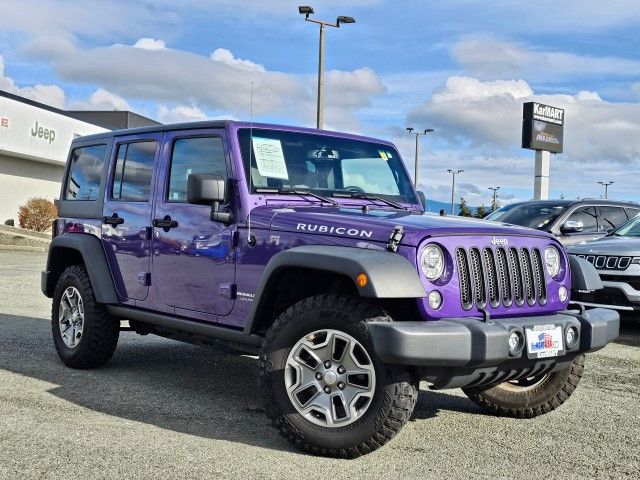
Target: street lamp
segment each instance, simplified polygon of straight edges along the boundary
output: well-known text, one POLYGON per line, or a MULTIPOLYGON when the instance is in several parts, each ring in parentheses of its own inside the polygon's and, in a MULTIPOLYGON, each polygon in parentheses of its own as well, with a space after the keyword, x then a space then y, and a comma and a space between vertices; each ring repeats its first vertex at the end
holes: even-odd
POLYGON ((448 169, 447 172, 452 174, 452 184, 451 205, 451 214, 453 217, 454 213, 454 209, 455 189, 455 181, 456 175, 461 173, 465 171, 463 170, 458 170, 448 169))
POLYGON ((415 135, 415 162, 414 185, 417 190, 418 184, 418 170, 419 164, 418 166, 419 152, 419 135, 425 135, 429 133, 434 132, 434 129, 429 128, 424 130, 423 132, 417 131, 411 127, 407 127, 406 130, 411 134, 415 135))
POLYGON ((299 6, 298 9, 300 14, 305 16, 305 20, 320 25, 319 48, 318 76, 317 99, 317 128, 322 130, 323 124, 323 111, 324 57, 324 27, 327 26, 339 28, 341 24, 348 24, 355 23, 355 19, 353 17, 345 16, 338 16, 335 23, 309 18, 314 12, 313 8, 309 6, 299 6))
POLYGON ((497 191, 502 187, 499 186, 495 187, 489 187, 487 188, 493 191, 493 196, 492 211, 495 211, 497 208, 497 191))
POLYGON ((605 190, 605 194, 604 198, 607 199, 608 197, 608 186, 613 185, 611 184, 616 183, 612 180, 611 180, 608 182, 602 181, 596 182, 604 186, 605 190))

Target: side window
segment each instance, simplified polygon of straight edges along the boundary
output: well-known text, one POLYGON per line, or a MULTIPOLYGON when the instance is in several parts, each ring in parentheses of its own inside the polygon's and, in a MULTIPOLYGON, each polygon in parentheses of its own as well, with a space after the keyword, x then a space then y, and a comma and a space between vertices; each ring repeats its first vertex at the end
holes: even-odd
POLYGON ((569 217, 566 221, 572 221, 581 222, 583 225, 583 233, 597 232, 597 228, 596 213, 595 207, 591 206, 584 206, 586 207, 581 207, 574 211, 569 217))
POLYGON ((222 137, 198 137, 178 139, 174 142, 171 159, 170 176, 169 180, 167 200, 171 202, 186 202, 187 196, 187 181, 188 175, 193 173, 218 175, 227 180, 227 171, 222 137))
POLYGON ((80 147, 73 150, 71 154, 69 172, 66 183, 64 196, 65 200, 74 200, 93 201, 97 200, 98 195, 100 188, 100 183, 106 155, 106 145, 97 145, 93 146, 80 147))
POLYGON ((126 143, 118 145, 118 149, 116 162, 114 170, 113 181, 111 192, 113 199, 125 201, 144 202, 149 200, 153 171, 153 167, 156 149, 156 141, 140 141, 142 142, 126 143))
POLYGON ((599 226, 599 230, 605 232, 613 228, 620 226, 628 220, 623 208, 622 207, 602 206, 600 207, 599 226))

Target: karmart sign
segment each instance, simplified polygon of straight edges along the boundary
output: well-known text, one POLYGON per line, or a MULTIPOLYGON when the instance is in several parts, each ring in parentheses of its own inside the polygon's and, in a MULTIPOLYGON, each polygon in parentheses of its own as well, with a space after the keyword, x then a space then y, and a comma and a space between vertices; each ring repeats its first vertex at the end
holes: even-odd
POLYGON ((565 115, 565 111, 560 108, 542 104, 535 102, 528 102, 523 104, 522 148, 548 151, 554 153, 561 153, 563 150, 563 132, 565 115))
POLYGON ((530 102, 532 106, 532 113, 533 119, 547 122, 552 123, 559 125, 564 125, 564 110, 559 108, 541 104, 534 102, 530 102))

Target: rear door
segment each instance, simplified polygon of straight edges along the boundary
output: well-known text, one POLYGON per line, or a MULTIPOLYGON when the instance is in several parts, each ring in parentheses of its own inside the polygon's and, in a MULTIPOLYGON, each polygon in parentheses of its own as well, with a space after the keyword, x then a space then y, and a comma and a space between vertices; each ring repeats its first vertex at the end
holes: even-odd
POLYGON ((234 304, 235 292, 235 248, 233 244, 234 227, 210 220, 211 206, 187 204, 187 178, 189 174, 202 173, 219 175, 228 180, 228 157, 226 153, 224 130, 205 129, 201 130, 166 132, 163 142, 164 167, 159 173, 163 178, 159 179, 153 220, 153 283, 155 291, 169 307, 174 307, 176 313, 205 320, 217 321, 216 316, 229 315, 234 304))
POLYGON ((150 278, 151 219, 154 169, 159 157, 161 134, 149 134, 118 137, 115 142, 106 188, 102 222, 102 237, 103 241, 118 293, 127 299, 127 303, 143 300, 148 296, 150 278))

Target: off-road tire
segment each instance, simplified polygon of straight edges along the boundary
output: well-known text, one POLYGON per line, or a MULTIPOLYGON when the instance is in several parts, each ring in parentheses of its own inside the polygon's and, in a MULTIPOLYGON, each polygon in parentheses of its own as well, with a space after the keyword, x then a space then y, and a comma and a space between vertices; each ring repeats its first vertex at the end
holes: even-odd
POLYGON ((104 304, 97 303, 86 269, 81 265, 72 265, 65 269, 58 279, 54 293, 52 307, 52 333, 55 347, 62 362, 69 367, 79 369, 85 369, 99 367, 108 362, 114 353, 118 340, 120 327, 119 321, 108 313, 104 304), (75 348, 70 348, 64 343, 60 331, 58 312, 62 296, 66 289, 71 286, 75 287, 82 298, 84 309, 84 325, 81 339, 75 348))
POLYGON ((580 354, 570 365, 563 369, 551 373, 539 384, 530 389, 521 391, 504 388, 503 384, 481 387, 463 388, 464 393, 475 403, 492 414, 509 417, 522 418, 531 418, 548 413, 562 405, 571 395, 576 388, 584 372, 585 356, 580 354))
POLYGON ((335 295, 320 295, 305 299, 295 304, 279 316, 268 331, 260 355, 260 369, 259 384, 266 412, 281 435, 299 449, 310 454, 342 458, 355 458, 377 449, 393 438, 409 420, 415 406, 418 392, 416 378, 405 368, 384 364, 375 356, 372 339, 367 328, 367 321, 391 321, 390 317, 370 303, 358 298, 335 295), (374 365, 376 377, 375 393, 366 412, 354 422, 345 426, 329 428, 312 423, 295 410, 287 394, 283 371, 290 351, 296 342, 308 334, 319 329, 335 329, 351 335, 366 349, 374 365))

